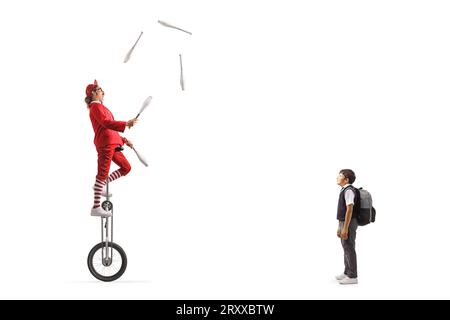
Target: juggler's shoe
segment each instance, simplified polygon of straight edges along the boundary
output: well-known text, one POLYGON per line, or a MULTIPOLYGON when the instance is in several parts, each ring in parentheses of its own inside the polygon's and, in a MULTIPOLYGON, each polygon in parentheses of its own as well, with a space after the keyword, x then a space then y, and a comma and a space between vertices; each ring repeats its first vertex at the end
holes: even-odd
POLYGON ((93 208, 92 208, 91 212, 91 216, 107 217, 111 217, 112 215, 111 213, 106 211, 100 206, 101 207, 93 208))

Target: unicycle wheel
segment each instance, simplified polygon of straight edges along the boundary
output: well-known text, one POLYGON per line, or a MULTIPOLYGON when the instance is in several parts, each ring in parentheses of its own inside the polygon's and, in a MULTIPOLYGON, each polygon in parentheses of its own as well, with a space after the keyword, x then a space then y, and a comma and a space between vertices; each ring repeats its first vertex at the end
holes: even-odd
POLYGON ((116 280, 122 276, 126 269, 127 265, 127 257, 124 250, 120 246, 115 243, 108 242, 108 249, 112 254, 112 259, 106 259, 105 256, 106 256, 105 251, 106 243, 102 242, 94 246, 89 253, 87 260, 89 270, 94 277, 101 281, 108 282, 116 280))

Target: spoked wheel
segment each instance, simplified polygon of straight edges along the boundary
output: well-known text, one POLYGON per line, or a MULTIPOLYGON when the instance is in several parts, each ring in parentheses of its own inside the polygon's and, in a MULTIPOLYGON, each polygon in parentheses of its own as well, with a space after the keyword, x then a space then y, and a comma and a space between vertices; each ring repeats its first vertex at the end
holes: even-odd
POLYGON ((102 281, 108 282, 116 280, 122 276, 126 269, 127 265, 127 259, 126 255, 124 251, 120 246, 115 243, 108 242, 108 243, 103 242, 94 246, 89 253, 87 261, 89 270, 94 277, 102 281), (110 250, 108 254, 106 254, 106 250, 110 250))

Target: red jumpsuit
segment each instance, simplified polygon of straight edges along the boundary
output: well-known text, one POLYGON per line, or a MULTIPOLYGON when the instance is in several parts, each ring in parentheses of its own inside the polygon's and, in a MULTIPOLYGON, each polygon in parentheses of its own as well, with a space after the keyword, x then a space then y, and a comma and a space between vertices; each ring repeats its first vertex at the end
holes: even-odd
POLYGON ((89 106, 90 117, 95 134, 94 143, 98 153, 98 170, 96 178, 98 180, 104 182, 108 177, 111 161, 115 163, 120 167, 119 171, 123 177, 130 172, 131 166, 125 157, 122 152, 114 150, 119 146, 122 146, 127 140, 118 134, 118 131, 123 132, 126 127, 126 121, 115 121, 111 112, 104 106, 102 102, 94 101, 89 106))

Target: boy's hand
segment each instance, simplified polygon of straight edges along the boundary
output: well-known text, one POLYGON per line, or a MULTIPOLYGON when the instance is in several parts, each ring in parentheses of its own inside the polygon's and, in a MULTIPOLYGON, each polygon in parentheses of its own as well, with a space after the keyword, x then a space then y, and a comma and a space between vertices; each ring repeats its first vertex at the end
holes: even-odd
POLYGON ((341 236, 341 230, 339 226, 337 232, 337 237, 340 238, 341 236))
POLYGON ((344 228, 341 232, 341 237, 343 240, 347 240, 348 238, 348 229, 344 228))
POLYGON ((132 119, 127 121, 126 125, 129 129, 135 125, 138 121, 138 119, 134 118, 132 119))
POLYGON ((133 148, 133 143, 129 140, 127 139, 125 142, 125 143, 128 147, 133 148))

